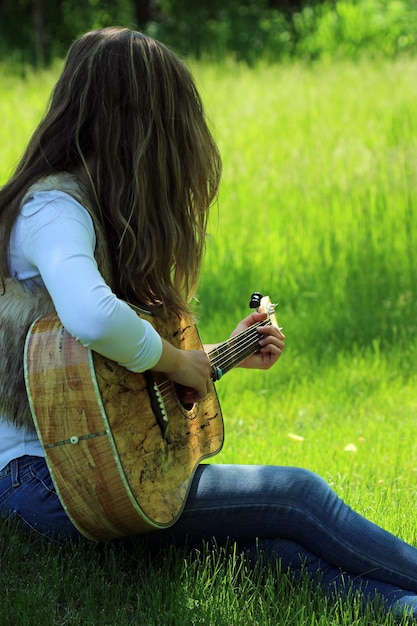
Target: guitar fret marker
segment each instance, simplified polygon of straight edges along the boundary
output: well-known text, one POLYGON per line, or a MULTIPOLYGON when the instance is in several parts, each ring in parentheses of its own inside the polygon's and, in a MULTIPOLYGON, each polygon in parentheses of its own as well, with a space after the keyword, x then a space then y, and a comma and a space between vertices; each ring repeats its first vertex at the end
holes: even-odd
POLYGON ((48 449, 69 444, 75 445, 76 444, 83 440, 87 440, 101 436, 107 435, 107 431, 98 431, 100 432, 92 433, 80 436, 72 436, 68 439, 45 445, 45 449, 48 449))

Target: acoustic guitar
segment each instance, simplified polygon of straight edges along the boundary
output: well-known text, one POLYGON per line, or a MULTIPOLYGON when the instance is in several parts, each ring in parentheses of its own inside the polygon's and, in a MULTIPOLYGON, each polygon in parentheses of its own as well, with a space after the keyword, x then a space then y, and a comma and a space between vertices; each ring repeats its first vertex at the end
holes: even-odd
MULTIPOLYGON (((179 518, 184 507, 193 476, 200 461, 216 454, 221 450, 224 438, 223 418, 213 382, 259 349, 257 323, 213 349, 208 355, 212 365, 212 378, 210 392, 202 401, 189 405, 182 401, 182 388, 157 372, 134 373, 112 361, 84 347, 65 330, 56 314, 50 314, 35 320, 28 332, 25 348, 25 381, 34 423, 45 452, 46 460, 59 497, 72 522, 85 537, 97 541, 138 534, 169 527, 179 518)), ((160 334, 179 349, 203 349, 198 332, 192 320, 175 318, 164 320, 145 311, 134 307, 141 317, 148 320, 160 334)), ((276 324, 274 308, 268 297, 252 299, 268 317, 261 325, 276 324)))

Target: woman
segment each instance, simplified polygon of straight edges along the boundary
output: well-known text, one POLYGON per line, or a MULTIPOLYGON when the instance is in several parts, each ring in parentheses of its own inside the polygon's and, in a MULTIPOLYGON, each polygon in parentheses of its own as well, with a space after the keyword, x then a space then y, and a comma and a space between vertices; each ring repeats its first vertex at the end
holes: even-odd
MULTIPOLYGON (((187 68, 168 49, 151 38, 127 29, 110 28, 87 33, 72 45, 45 116, 34 133, 12 179, 0 192, 1 273, 4 287, 0 303, 2 358, 0 377, 0 512, 4 519, 17 518, 28 528, 44 536, 77 539, 80 535, 67 516, 55 492, 30 416, 22 383, 22 345, 29 325, 38 315, 55 310, 67 331, 85 346, 135 372, 156 371, 184 387, 184 402, 193 403, 206 397, 212 374, 210 362, 203 350, 179 350, 161 337, 150 323, 139 318, 126 301, 159 313, 189 314, 189 303, 196 289, 203 253, 209 208, 217 196, 221 167, 220 155, 207 126, 200 98, 187 68)), ((168 531, 156 531, 153 537, 169 537, 176 542, 214 538, 218 542, 231 540, 255 554, 259 550, 297 570, 302 567, 326 587, 342 591, 348 582, 371 598, 379 593, 393 611, 417 613, 417 550, 351 511, 319 476, 303 469, 280 467, 202 465, 197 469, 183 515, 168 531)), ((277 327, 259 325, 259 350, 242 364, 246 367, 267 369, 276 363, 284 347, 284 336, 277 327)), ((263 314, 255 312, 238 324, 235 334, 264 319, 263 314)))

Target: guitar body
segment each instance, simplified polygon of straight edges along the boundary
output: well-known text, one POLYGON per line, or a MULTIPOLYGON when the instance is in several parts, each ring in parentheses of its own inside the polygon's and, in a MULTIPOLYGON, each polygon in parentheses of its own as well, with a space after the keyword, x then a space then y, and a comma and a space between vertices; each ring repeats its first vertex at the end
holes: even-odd
MULTIPOLYGON (((98 354, 86 349, 67 332, 56 315, 52 314, 39 319, 30 327, 25 348, 25 371, 26 385, 34 421, 45 452, 48 466, 61 501, 73 523, 84 536, 96 541, 143 533, 153 529, 169 527, 177 520, 183 509, 194 473, 200 461, 219 452, 222 448, 224 435, 222 414, 213 383, 210 393, 198 404, 183 406, 178 387, 162 375, 151 372, 137 374, 98 354)), ((140 316, 150 322, 162 336, 179 349, 203 349, 195 324, 187 319, 164 320, 140 310, 140 316)))

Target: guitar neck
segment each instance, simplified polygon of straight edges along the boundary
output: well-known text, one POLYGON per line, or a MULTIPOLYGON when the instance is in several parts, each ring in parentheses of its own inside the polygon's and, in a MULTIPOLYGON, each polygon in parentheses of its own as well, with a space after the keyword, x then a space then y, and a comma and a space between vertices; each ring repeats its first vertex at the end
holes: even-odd
POLYGON ((268 315, 267 319, 261 322, 256 323, 213 349, 208 354, 209 358, 213 366, 220 369, 223 375, 241 363, 247 358, 259 350, 259 342, 260 336, 257 330, 260 326, 272 325, 271 315, 268 315))

